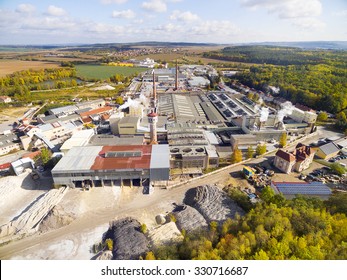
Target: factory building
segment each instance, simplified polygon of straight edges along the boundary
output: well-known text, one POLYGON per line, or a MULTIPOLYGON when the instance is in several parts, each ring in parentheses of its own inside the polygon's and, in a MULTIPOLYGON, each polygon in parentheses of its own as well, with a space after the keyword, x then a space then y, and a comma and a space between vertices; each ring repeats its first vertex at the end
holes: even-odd
POLYGON ((127 116, 127 117, 120 118, 116 119, 110 119, 110 124, 111 130, 114 135, 133 135, 137 134, 137 129, 140 123, 140 117, 127 116))
POLYGON ((192 124, 178 124, 168 127, 168 133, 167 137, 170 148, 170 160, 171 174, 187 174, 191 175, 202 174, 205 169, 210 168, 214 168, 219 166, 219 156, 214 145, 219 143, 216 137, 213 133, 198 128, 192 124))
POLYGON ((170 168, 169 155, 169 145, 128 145, 126 146, 95 146, 73 147, 67 153, 52 170, 53 181, 56 186, 64 185, 73 187, 87 185, 93 186, 116 185, 127 185, 131 186, 136 185, 141 186, 145 183, 155 184, 156 181, 165 181, 169 180, 169 172, 170 168))

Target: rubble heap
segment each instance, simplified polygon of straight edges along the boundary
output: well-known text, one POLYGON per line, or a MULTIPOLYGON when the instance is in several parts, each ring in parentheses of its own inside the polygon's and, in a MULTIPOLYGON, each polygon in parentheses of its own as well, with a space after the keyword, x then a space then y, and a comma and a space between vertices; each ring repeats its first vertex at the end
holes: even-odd
POLYGON ((231 199, 227 195, 226 193, 221 190, 216 186, 212 185, 204 185, 188 190, 185 196, 184 203, 193 207, 206 219, 207 223, 209 223, 212 221, 216 221, 222 223, 229 218, 234 219, 237 212, 240 215, 244 215, 244 211, 231 199))

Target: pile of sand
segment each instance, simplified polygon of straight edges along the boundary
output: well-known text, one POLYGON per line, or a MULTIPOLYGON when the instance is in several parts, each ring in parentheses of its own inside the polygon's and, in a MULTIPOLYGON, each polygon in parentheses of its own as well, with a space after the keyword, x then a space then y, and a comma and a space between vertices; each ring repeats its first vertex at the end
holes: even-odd
POLYGON ((173 242, 178 242, 184 239, 174 222, 170 222, 168 223, 164 224, 153 229, 149 231, 148 236, 150 240, 152 246, 159 246, 169 244, 173 242))
POLYGON ((25 235, 29 235, 34 233, 38 230, 39 226, 42 221, 52 209, 55 206, 59 203, 67 191, 67 188, 60 188, 51 190, 40 197, 31 205, 26 209, 17 217, 10 222, 0 227, 0 232, 1 242, 5 242, 15 238, 21 237, 25 235))
POLYGON ((60 228, 65 226, 71 223, 75 218, 75 216, 71 214, 65 212, 63 208, 58 205, 54 207, 51 210, 39 225, 39 231, 43 233, 52 230, 60 228))

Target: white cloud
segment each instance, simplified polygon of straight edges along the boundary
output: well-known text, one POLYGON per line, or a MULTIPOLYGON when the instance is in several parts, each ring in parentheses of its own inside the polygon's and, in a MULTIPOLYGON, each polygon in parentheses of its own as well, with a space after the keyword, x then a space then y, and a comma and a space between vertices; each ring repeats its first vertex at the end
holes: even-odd
POLYGON ((224 36, 236 35, 240 33, 240 29, 235 25, 231 22, 226 20, 222 21, 215 20, 213 21, 206 21, 202 22, 199 24, 192 27, 191 30, 192 34, 197 35, 209 35, 213 39, 214 36, 218 36, 223 35, 224 36))
POLYGON ((334 12, 333 14, 334 16, 343 17, 347 17, 347 10, 342 10, 340 11, 334 12))
POLYGON ((180 30, 181 28, 181 26, 175 25, 171 23, 167 23, 169 24, 161 25, 155 28, 155 30, 166 32, 172 32, 176 31, 176 32, 180 30))
POLYGON ((116 18, 120 18, 131 19, 135 17, 136 15, 132 10, 128 9, 129 10, 117 11, 113 11, 112 16, 112 17, 116 18))
POLYGON ((47 14, 51 16, 55 16, 58 17, 66 15, 67 13, 63 8, 57 7, 53 5, 50 5, 47 10, 47 14))
POLYGON ((241 0, 241 3, 245 6, 250 8, 254 10, 261 8, 265 8, 270 14, 275 14, 281 19, 289 19, 292 24, 298 27, 308 29, 312 29, 323 28, 326 24, 318 18, 322 13, 322 5, 321 0, 241 0))
POLYGON ((16 8, 16 12, 23 13, 31 13, 35 12, 36 9, 35 6, 34 6, 30 4, 21 4, 16 8))
POLYGON ((101 0, 101 3, 104 4, 122 4, 127 2, 129 0, 101 0))
POLYGON ((306 17, 308 18, 299 18, 294 21, 293 22, 294 25, 304 29, 314 29, 319 30, 325 27, 326 25, 324 22, 316 18, 310 17, 306 17))
POLYGON ((149 11, 154 12, 160 13, 165 12, 167 11, 167 7, 166 3, 162 0, 151 0, 148 2, 143 2, 142 4, 142 8, 149 11))
POLYGON ((198 15, 191 13, 190 11, 182 12, 178 10, 174 10, 170 17, 171 20, 185 21, 184 22, 194 21, 199 19, 198 15))
POLYGON ((266 9, 271 13, 277 14, 281 18, 289 18, 306 17, 310 17, 319 16, 322 12, 322 5, 321 0, 262 0, 241 0, 241 3, 245 6, 255 9, 262 8, 266 9))

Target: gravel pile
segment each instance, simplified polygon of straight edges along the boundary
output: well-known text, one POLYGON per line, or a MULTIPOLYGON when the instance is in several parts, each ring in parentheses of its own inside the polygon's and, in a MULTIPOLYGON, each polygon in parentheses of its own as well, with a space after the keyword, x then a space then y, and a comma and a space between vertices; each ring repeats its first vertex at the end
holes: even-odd
POLYGON ((179 230, 182 231, 183 229, 188 233, 199 230, 204 230, 208 228, 208 225, 204 217, 194 208, 190 206, 186 205, 180 205, 176 207, 176 208, 173 212, 173 213, 176 218, 176 224, 179 230))
POLYGON ((140 256, 144 255, 148 250, 149 246, 149 242, 144 234, 140 230, 140 223, 136 220, 132 218, 125 218, 115 221, 111 222, 108 234, 106 235, 111 236, 114 242, 113 249, 113 258, 117 260, 138 260, 140 256))
POLYGON ((206 220, 208 224, 212 221, 216 221, 222 223, 229 218, 233 219, 237 213, 240 215, 244 215, 244 211, 231 199, 227 195, 227 194, 214 185, 204 185, 191 189, 187 191, 185 196, 184 203, 195 208, 206 220))
POLYGON ((65 212, 63 208, 58 205, 53 208, 43 220, 39 226, 39 231, 43 233, 46 232, 63 227, 71 223, 75 218, 74 216, 70 214, 65 212))

